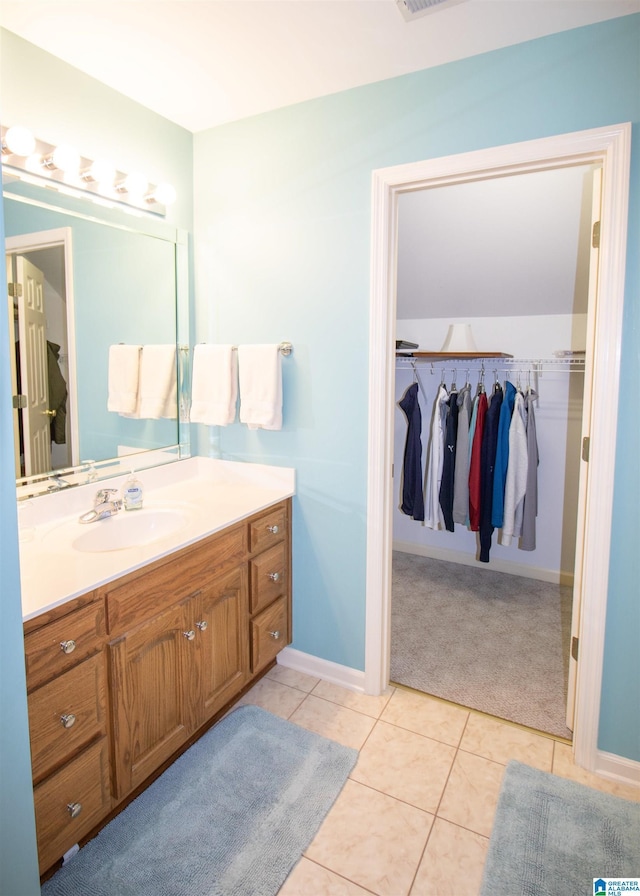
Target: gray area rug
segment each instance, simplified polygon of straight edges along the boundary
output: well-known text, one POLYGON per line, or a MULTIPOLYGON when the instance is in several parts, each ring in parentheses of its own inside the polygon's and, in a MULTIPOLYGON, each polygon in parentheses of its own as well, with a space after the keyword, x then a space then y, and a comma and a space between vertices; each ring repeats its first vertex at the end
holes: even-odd
POLYGON ((393 556, 391 626, 391 681, 551 734, 571 738, 571 732, 565 725, 572 598, 572 588, 502 573, 394 551, 393 556))
POLYGON ((513 761, 507 766, 499 799, 484 871, 481 896, 575 896, 594 893, 594 879, 637 879, 640 875, 640 804, 615 797, 513 761))
POLYGON ((42 886, 42 896, 268 896, 275 895, 311 840, 343 786, 357 759, 357 751, 329 740, 253 706, 241 706, 218 723, 48 881, 42 886))

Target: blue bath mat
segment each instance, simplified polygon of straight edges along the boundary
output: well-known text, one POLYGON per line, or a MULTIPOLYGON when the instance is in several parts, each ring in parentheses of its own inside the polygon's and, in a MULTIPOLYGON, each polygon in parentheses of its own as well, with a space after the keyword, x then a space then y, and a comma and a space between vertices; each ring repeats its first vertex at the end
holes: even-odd
POLYGON ((481 896, 591 896, 594 892, 594 881, 610 878, 631 879, 640 877, 640 803, 631 802, 513 761, 506 767, 484 871, 481 896))
POLYGON ((276 893, 312 839, 356 763, 357 751, 329 740, 249 704, 236 709, 209 731, 42 887, 42 896, 272 896, 276 893))

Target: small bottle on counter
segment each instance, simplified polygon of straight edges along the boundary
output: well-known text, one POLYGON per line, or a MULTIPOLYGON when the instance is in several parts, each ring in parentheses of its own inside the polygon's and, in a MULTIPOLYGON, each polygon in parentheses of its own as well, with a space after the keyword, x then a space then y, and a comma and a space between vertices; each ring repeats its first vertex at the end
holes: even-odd
POLYGON ((132 469, 130 477, 126 480, 123 491, 123 499, 124 509, 128 511, 140 509, 143 507, 143 491, 141 482, 135 476, 132 469))

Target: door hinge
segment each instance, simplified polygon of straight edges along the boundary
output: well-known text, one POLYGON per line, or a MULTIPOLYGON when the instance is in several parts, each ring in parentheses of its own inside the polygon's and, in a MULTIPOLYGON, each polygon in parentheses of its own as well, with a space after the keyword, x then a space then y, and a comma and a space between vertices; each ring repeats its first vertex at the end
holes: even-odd
POLYGON ((587 436, 583 438, 582 445, 582 461, 589 462, 590 446, 590 437, 587 436))
POLYGON ((578 660, 579 638, 574 636, 572 637, 571 650, 571 654, 572 658, 576 661, 578 660))
POLYGON ((22 296, 23 292, 22 284, 15 282, 9 282, 7 285, 8 291, 8 295, 13 298, 17 298, 22 296))
POLYGON ((394 476, 394 472, 395 466, 392 462, 391 469, 391 477, 393 480, 394 476))
POLYGON ((13 409, 22 409, 27 407, 27 396, 20 394, 12 396, 13 409))
POLYGON ((596 221, 593 225, 592 232, 592 248, 600 248, 600 221, 596 221))

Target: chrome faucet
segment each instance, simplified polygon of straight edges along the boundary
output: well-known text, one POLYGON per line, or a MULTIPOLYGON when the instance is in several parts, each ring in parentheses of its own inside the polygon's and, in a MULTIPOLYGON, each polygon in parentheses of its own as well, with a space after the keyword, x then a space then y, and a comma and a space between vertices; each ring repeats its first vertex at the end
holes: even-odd
POLYGON ((122 508, 122 500, 111 497, 119 492, 117 489, 109 488, 99 489, 95 496, 93 509, 80 516, 79 522, 84 523, 89 523, 113 516, 122 508))
POLYGON ((70 483, 57 474, 54 474, 48 477, 51 480, 52 484, 48 486, 48 491, 57 491, 63 488, 70 486, 70 483))

